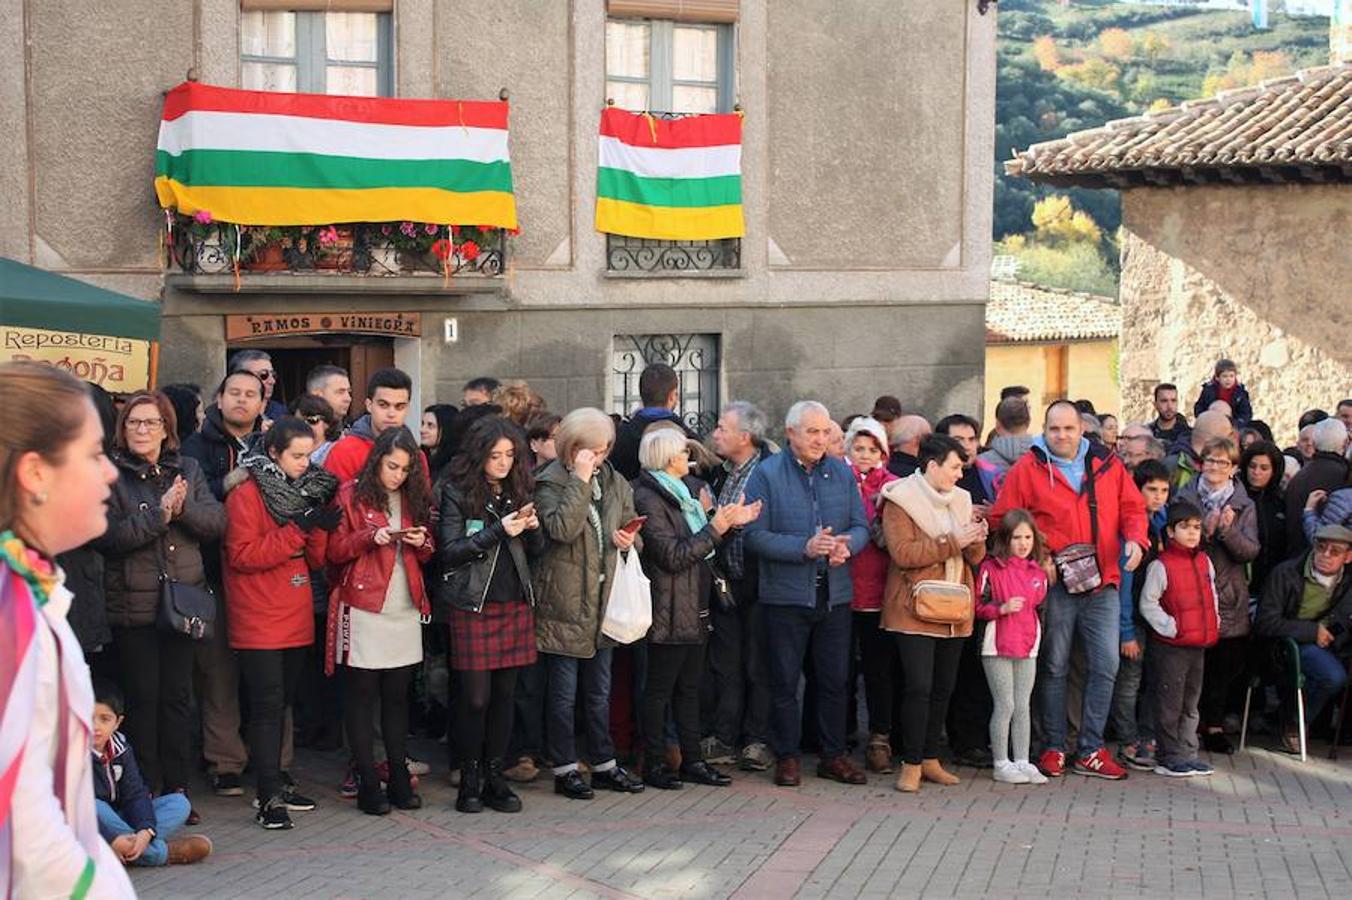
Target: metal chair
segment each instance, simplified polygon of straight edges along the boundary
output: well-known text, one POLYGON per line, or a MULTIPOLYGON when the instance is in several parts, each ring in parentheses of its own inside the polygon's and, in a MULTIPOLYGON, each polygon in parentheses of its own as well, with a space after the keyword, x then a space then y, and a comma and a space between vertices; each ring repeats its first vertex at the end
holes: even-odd
POLYGON ((1329 760, 1337 760, 1338 747, 1349 712, 1349 699, 1352 695, 1352 660, 1348 660, 1349 684, 1344 688, 1338 711, 1338 716, 1328 756, 1329 760))
MULTIPOLYGON (((1295 696, 1301 762, 1307 761, 1307 739, 1303 692, 1305 681, 1300 662, 1299 646, 1293 638, 1282 638, 1271 641, 1271 673, 1275 676, 1279 689, 1292 690, 1295 696)), ((1252 694, 1256 688, 1261 689, 1265 680, 1262 673, 1256 673, 1250 680, 1246 692, 1241 727, 1239 748, 1243 750, 1246 745, 1247 732, 1252 694)), ((1346 692, 1343 699, 1346 708, 1346 692)), ((1335 748, 1337 743, 1335 735, 1335 748)))

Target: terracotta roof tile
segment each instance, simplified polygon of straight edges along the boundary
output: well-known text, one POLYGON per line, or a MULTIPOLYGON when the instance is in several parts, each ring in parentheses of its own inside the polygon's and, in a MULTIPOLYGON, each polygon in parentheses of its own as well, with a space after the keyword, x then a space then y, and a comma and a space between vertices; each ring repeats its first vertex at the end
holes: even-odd
POLYGON ((985 315, 987 343, 1000 343, 1115 339, 1120 333, 1122 317, 1121 307, 1114 298, 1082 293, 1041 288, 1030 284, 1011 281, 992 281, 985 315))
POLYGON ((1063 185, 1129 187, 1138 184, 1214 181, 1243 181, 1246 176, 1256 180, 1259 170, 1287 167, 1282 173, 1285 180, 1352 180, 1352 62, 1311 69, 1246 88, 1222 92, 1212 98, 1187 101, 1178 106, 1140 116, 1111 121, 1100 127, 1074 133, 1060 139, 1033 145, 1005 163, 1006 173, 1063 185))

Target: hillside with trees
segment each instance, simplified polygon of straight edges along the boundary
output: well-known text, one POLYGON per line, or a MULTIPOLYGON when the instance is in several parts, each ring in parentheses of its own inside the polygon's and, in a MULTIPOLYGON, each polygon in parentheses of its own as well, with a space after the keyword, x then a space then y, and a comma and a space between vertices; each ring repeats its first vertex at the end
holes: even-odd
POLYGON ((1057 287, 1115 293, 1117 262, 1116 234, 1121 217, 1117 191, 1049 188, 1003 174, 1003 163, 1013 151, 1113 120, 1327 63, 1328 19, 1316 17, 1289 17, 1275 9, 1269 30, 1254 30, 1248 13, 1094 0, 1001 0, 998 9, 998 57, 995 154, 996 177, 993 231, 998 253, 1018 258, 1021 278, 1057 287), (1078 226, 1068 224, 1078 214, 1078 226))

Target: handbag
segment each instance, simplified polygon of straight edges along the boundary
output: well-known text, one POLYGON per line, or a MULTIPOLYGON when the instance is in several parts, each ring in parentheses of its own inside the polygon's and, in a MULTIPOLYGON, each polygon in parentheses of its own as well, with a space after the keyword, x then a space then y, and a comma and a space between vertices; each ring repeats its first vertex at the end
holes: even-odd
POLYGON ((216 599, 210 588, 185 584, 176 580, 170 575, 162 540, 157 544, 159 575, 159 600, 156 619, 159 627, 163 630, 184 635, 193 640, 203 640, 213 636, 217 609, 216 599))
POLYGON ((726 576, 721 573, 718 567, 707 559, 703 562, 708 568, 712 577, 712 584, 713 600, 721 612, 733 612, 737 607, 737 602, 726 576))
POLYGON ((915 617, 926 623, 955 626, 971 620, 973 613, 973 598, 968 585, 941 580, 922 580, 914 585, 912 592, 915 617))
POLYGON ((1088 500, 1091 524, 1092 544, 1079 543, 1070 545, 1053 555, 1053 561, 1063 588, 1068 594, 1075 595, 1090 593, 1100 587, 1103 581, 1097 557, 1097 549, 1099 533, 1098 512, 1093 473, 1092 462, 1086 459, 1086 473, 1088 500))
POLYGON ((642 570, 638 552, 632 550, 626 554, 617 550, 618 558, 605 609, 601 628, 602 634, 621 644, 630 644, 645 636, 652 625, 652 608, 650 582, 642 570))

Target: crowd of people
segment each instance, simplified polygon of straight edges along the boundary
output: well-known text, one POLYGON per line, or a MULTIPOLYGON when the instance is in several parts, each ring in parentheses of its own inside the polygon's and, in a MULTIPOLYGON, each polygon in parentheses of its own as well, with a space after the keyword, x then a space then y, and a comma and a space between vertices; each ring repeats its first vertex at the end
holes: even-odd
POLYGON ((257 824, 279 830, 317 804, 291 776, 295 746, 345 753, 350 774, 337 791, 366 815, 419 808, 430 763, 412 758, 407 737, 418 730, 445 742, 459 812, 521 811, 513 785, 548 774, 564 798, 730 784, 728 765, 797 787, 804 753, 816 755, 816 776, 854 786, 893 773, 899 792, 959 783, 958 767, 988 768, 1001 783, 1043 784, 1068 772, 1120 780, 1131 768, 1177 778, 1210 774, 1207 753, 1230 753, 1246 689, 1260 685, 1258 711, 1284 749, 1300 750, 1303 722, 1316 732, 1339 725, 1352 641, 1352 399, 1301 416, 1297 445, 1280 450, 1229 360, 1220 361, 1187 422, 1174 384, 1154 389, 1155 420, 1122 425, 1084 401, 1051 402, 1036 433, 1027 389, 1005 388, 990 433, 967 414, 929 420, 890 395, 839 421, 815 400, 791 405, 777 446, 767 414, 746 399, 727 404, 705 443, 679 414, 680 376, 667 365, 649 364, 639 379, 642 407, 625 419, 586 407, 557 416, 527 384, 474 379, 456 404, 436 403, 411 422, 412 379, 397 368, 375 371, 356 407, 348 372, 324 365, 309 374, 304 395, 282 405, 268 354, 241 351, 210 395, 184 384, 114 399, 47 367, 1 366, 0 612, 6 728, 0 774, 11 888, 38 885, 66 892, 97 877, 109 895, 131 890, 120 867, 198 861, 212 852, 188 793, 202 764, 217 795, 242 797, 248 767, 257 824), (637 567, 645 574, 652 621, 643 638, 622 643, 610 624, 611 591, 632 590, 637 567), (1300 709, 1271 660, 1295 653, 1306 680, 1300 709))

